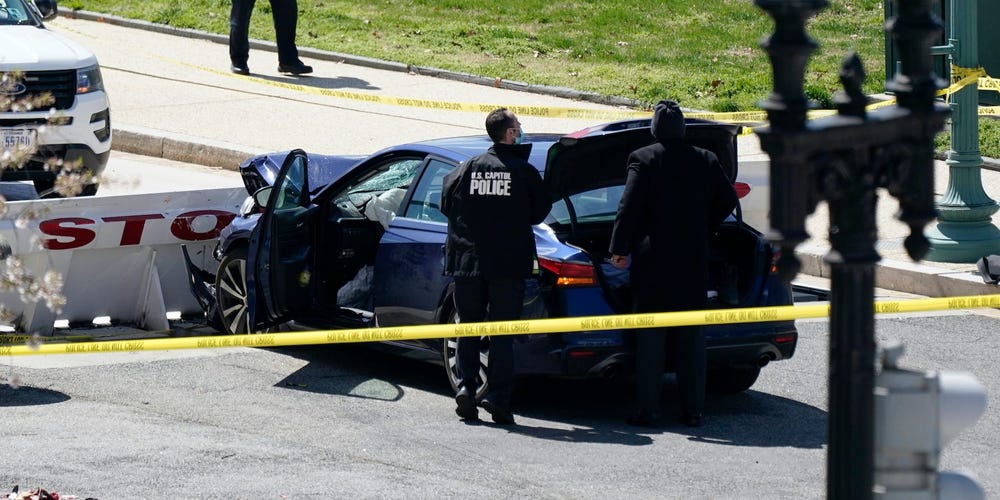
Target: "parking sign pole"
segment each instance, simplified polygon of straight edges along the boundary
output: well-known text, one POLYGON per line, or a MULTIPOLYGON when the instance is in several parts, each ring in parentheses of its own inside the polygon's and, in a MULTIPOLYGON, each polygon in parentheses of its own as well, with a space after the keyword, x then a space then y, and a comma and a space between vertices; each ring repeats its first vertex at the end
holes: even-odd
POLYGON ((899 14, 886 25, 901 50, 900 72, 885 86, 897 96, 898 104, 868 113, 862 87, 865 75, 860 59, 854 53, 845 58, 839 74, 844 89, 834 97, 838 115, 807 121, 808 101, 802 87, 808 58, 817 46, 805 31, 806 20, 828 5, 827 0, 756 0, 756 4, 775 20, 775 32, 761 43, 772 63, 773 91, 760 106, 768 112, 769 125, 756 130, 763 148, 771 157, 771 231, 767 237, 782 249, 777 271, 789 282, 801 268, 794 248, 809 237, 805 230, 805 218, 821 200, 829 204, 831 251, 823 258, 831 268, 827 485, 828 499, 856 499, 874 498, 874 381, 875 377, 874 296, 874 266, 880 258, 875 249, 877 188, 886 188, 900 203, 899 219, 911 228, 904 245, 914 261, 923 258, 930 246, 922 230, 936 215, 933 192, 933 136, 943 127, 949 108, 935 100, 935 92, 945 84, 933 74, 930 46, 943 27, 930 10, 933 0, 897 0, 899 14))

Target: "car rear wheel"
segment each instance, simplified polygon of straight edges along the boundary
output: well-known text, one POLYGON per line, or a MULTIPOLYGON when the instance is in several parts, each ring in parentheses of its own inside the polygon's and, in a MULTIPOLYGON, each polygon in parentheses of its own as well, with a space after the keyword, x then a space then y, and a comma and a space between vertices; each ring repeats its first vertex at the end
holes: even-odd
POLYGON ((729 367, 709 370, 707 374, 707 386, 708 390, 714 393, 729 394, 735 394, 748 390, 756 381, 761 371, 760 367, 754 366, 731 366, 729 367))
MULTIPOLYGON (((457 338, 444 338, 442 341, 442 356, 448 380, 454 392, 458 392, 459 386, 458 359, 457 354, 457 338)), ((478 389, 476 393, 476 400, 481 400, 488 390, 488 383, 487 376, 489 349, 489 337, 481 337, 481 343, 479 369, 477 377, 478 389)), ((456 311, 452 311, 449 315, 449 322, 458 323, 459 319, 456 311)))
POLYGON ((246 279, 247 251, 244 247, 236 247, 225 254, 220 264, 216 279, 215 288, 219 314, 224 332, 230 334, 244 334, 250 331, 247 301, 247 283, 246 279))

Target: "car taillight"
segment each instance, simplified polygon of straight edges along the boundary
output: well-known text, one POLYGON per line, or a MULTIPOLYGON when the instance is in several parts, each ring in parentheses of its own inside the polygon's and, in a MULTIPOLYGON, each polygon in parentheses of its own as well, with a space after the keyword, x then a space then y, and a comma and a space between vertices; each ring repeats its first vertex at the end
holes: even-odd
POLYGON ((743 198, 750 193, 751 187, 747 183, 741 182, 734 182, 733 186, 739 199, 743 198))
POLYGON ((596 279, 593 266, 588 263, 583 263, 560 261, 539 257, 538 260, 540 267, 552 273, 556 276, 556 286, 591 286, 596 284, 596 279))
POLYGON ((771 274, 777 274, 777 263, 781 256, 781 253, 780 249, 774 249, 771 260, 770 271, 771 274))

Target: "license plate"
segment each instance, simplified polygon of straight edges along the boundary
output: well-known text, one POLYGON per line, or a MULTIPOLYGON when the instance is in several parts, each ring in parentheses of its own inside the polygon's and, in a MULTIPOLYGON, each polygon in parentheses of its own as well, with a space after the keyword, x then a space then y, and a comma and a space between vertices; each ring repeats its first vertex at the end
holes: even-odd
POLYGON ((36 130, 20 128, 4 128, 0 130, 0 139, 4 150, 12 150, 20 148, 30 148, 35 146, 36 138, 36 130))

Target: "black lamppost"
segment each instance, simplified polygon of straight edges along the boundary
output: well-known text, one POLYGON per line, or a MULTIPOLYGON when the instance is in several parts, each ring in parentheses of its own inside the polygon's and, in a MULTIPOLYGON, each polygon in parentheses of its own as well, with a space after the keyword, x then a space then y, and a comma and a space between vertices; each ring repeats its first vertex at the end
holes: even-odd
POLYGON ((829 4, 826 0, 755 0, 775 21, 775 32, 761 43, 770 56, 773 72, 773 93, 760 105, 768 112, 769 126, 757 130, 762 147, 771 157, 771 231, 768 238, 782 249, 778 272, 789 281, 799 272, 800 264, 794 254, 795 246, 806 240, 805 219, 822 199, 829 203, 831 251, 823 258, 831 268, 827 489, 829 498, 858 500, 873 497, 874 475, 874 395, 875 360, 874 319, 874 267, 880 257, 875 249, 877 188, 884 187, 900 201, 899 219, 911 227, 904 246, 915 261, 921 259, 930 247, 922 229, 936 217, 933 190, 933 138, 942 128, 950 110, 935 99, 935 92, 945 84, 932 71, 931 44, 943 27, 930 8, 934 0, 897 0, 899 15, 887 23, 887 29, 897 41, 901 60, 900 71, 885 87, 896 95, 898 105, 866 112, 867 100, 861 89, 865 76, 860 60, 853 53, 845 59, 839 76, 844 89, 835 96, 838 115, 807 121, 808 101, 803 90, 803 78, 808 59, 816 46, 804 30, 807 19, 829 4))

